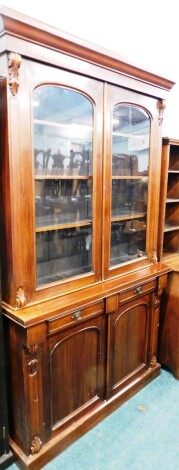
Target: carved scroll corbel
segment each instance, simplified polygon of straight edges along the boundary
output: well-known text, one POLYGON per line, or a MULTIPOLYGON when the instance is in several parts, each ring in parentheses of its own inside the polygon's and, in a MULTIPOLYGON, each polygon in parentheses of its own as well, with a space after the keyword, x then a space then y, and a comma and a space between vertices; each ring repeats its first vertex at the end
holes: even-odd
POLYGON ((158 295, 156 294, 154 294, 153 300, 152 319, 152 332, 151 343, 150 358, 149 363, 151 368, 153 368, 157 366, 157 353, 156 355, 157 347, 158 330, 159 324, 159 317, 160 303, 160 299, 158 295))
POLYGON ((25 349, 27 354, 27 366, 29 375, 33 375, 36 374, 37 370, 38 362, 38 358, 37 360, 38 353, 40 349, 40 345, 36 344, 35 346, 35 344, 29 347, 24 346, 25 349))
POLYGON ((157 103, 158 114, 158 118, 159 126, 161 126, 163 121, 163 117, 164 111, 166 107, 166 102, 162 100, 158 100, 157 103))
MULTIPOLYGON (((42 447, 42 443, 41 434, 43 427, 43 414, 42 410, 43 406, 42 399, 42 363, 41 359, 42 355, 42 344, 38 343, 30 344, 27 342, 27 344, 23 344, 23 364, 24 382, 26 385, 26 390, 25 399, 28 407, 29 425, 28 433, 29 433, 28 443, 29 449, 30 454, 33 455, 39 453, 42 447)), ((23 338, 27 341, 31 336, 29 331, 28 332, 26 337, 23 338)))
POLYGON ((33 455, 40 452, 40 451, 42 447, 42 442, 39 436, 35 436, 32 441, 31 448, 31 454, 33 455))
POLYGON ((150 361, 150 367, 152 367, 152 368, 156 366, 157 364, 157 360, 156 355, 153 355, 150 361))
POLYGON ((11 52, 8 57, 9 76, 9 82, 10 90, 13 96, 14 96, 17 94, 19 86, 19 69, 21 65, 22 60, 20 55, 16 53, 11 52))

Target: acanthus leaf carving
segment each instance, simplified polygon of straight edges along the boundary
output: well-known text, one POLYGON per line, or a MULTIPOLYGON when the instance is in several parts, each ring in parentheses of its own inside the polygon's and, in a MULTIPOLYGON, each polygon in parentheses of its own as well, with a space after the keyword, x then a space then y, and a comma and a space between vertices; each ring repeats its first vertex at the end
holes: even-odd
POLYGON ((14 96, 17 94, 19 86, 19 69, 21 65, 22 60, 20 55, 16 53, 12 52, 11 52, 8 57, 9 76, 9 82, 10 90, 13 96, 14 96))
POLYGON ((158 261, 156 250, 154 250, 152 254, 152 260, 155 265, 156 263, 157 265, 158 261))
POLYGON ((158 297, 155 297, 154 299, 153 306, 154 304, 154 309, 157 310, 158 310, 160 303, 160 301, 158 297))
POLYGON ((26 299, 24 290, 23 286, 22 286, 18 287, 18 288, 16 292, 16 304, 17 308, 20 308, 25 306, 26 304, 26 299))

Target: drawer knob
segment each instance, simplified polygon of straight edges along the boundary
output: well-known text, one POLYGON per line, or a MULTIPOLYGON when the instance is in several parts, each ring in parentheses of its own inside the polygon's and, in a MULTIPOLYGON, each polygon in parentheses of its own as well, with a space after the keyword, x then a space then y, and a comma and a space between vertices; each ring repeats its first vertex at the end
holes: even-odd
POLYGON ((76 321, 81 319, 82 317, 82 315, 80 311, 77 311, 77 313, 76 311, 72 317, 75 321, 76 319, 76 321))
POLYGON ((142 290, 141 286, 139 286, 135 288, 135 293, 137 294, 141 294, 142 290))

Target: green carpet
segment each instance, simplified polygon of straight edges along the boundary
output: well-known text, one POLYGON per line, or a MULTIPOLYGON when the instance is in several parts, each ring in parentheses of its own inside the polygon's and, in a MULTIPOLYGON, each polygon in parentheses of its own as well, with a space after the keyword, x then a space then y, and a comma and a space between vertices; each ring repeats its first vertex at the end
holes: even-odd
MULTIPOLYGON (((162 369, 160 376, 155 379, 138 393, 62 453, 43 468, 45 470, 160 470, 179 470, 179 383, 169 371, 162 369)), ((17 470, 17 466, 14 464, 8 469, 13 470, 17 470)))

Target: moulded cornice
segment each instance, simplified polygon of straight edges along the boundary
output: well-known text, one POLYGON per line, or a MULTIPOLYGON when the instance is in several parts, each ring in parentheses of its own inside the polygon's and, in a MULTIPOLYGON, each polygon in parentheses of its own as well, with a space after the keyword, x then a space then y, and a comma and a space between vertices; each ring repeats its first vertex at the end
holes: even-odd
POLYGON ((144 70, 134 64, 130 63, 122 58, 117 54, 101 47, 78 38, 59 30, 56 28, 31 18, 16 11, 2 6, 0 9, 0 36, 6 35, 6 34, 49 48, 84 60, 88 62, 128 76, 156 86, 168 91, 174 86, 175 82, 162 76, 146 70, 144 70))

